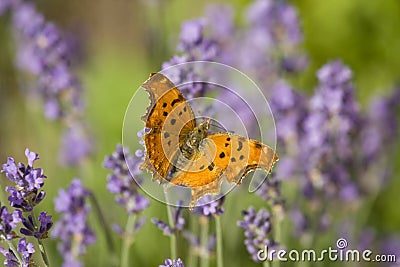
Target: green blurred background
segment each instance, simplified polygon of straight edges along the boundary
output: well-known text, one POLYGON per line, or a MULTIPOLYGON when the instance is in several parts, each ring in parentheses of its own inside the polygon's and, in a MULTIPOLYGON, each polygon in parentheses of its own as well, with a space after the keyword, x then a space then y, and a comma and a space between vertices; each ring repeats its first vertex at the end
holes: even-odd
MULTIPOLYGON (((170 0, 135 1, 121 0, 110 1, 72 0, 68 1, 38 0, 37 6, 47 19, 53 21, 63 30, 82 41, 79 56, 74 59, 79 67, 76 71, 83 82, 90 130, 95 136, 96 149, 92 157, 79 168, 68 168, 58 165, 59 136, 62 130, 61 124, 47 122, 42 114, 40 103, 32 102, 28 105, 23 92, 18 90, 13 65, 13 48, 6 18, 0 18, 0 162, 4 163, 10 154, 18 161, 25 161, 23 153, 26 146, 41 155, 37 166, 43 167, 48 178, 45 187, 48 196, 39 208, 57 216, 53 211, 53 199, 57 194, 59 188, 67 185, 73 177, 80 177, 86 186, 94 191, 106 213, 107 221, 123 224, 127 218, 122 208, 116 205, 111 194, 106 189, 106 177, 108 172, 101 166, 104 156, 110 154, 121 141, 122 125, 125 110, 133 94, 150 73, 159 71, 162 62, 167 61, 174 53, 182 21, 202 17, 206 4, 230 2, 236 11, 236 23, 242 23, 244 9, 251 1, 238 0, 228 1, 200 1, 170 0)), ((371 96, 388 92, 400 77, 400 0, 369 1, 361 0, 338 0, 332 1, 310 0, 291 0, 298 9, 305 37, 302 49, 309 55, 311 66, 304 76, 292 82, 307 93, 311 93, 316 83, 315 71, 328 60, 340 58, 354 70, 357 97, 363 105, 367 104, 371 96)), ((243 232, 235 225, 240 216, 239 211, 258 201, 255 197, 234 193, 227 196, 226 213, 222 218, 225 245, 224 250, 226 266, 251 266, 243 242, 243 232)), ((156 266, 169 256, 169 240, 150 223, 146 223, 143 229, 139 232, 131 254, 132 266, 156 266)), ((395 168, 392 183, 376 202, 369 224, 383 233, 400 231, 400 213, 398 207, 400 183, 398 177, 399 166, 395 168)), ((95 217, 90 219, 98 236, 98 242, 89 248, 85 262, 89 266, 105 266, 108 256, 104 238, 95 217)), ((164 205, 152 200, 152 204, 145 214, 148 219, 155 217, 167 219, 164 205)), ((50 261, 59 267, 61 259, 56 250, 56 241, 48 239, 46 244, 50 252, 50 261)), ((1 190, 1 201, 5 202, 5 193, 1 190)), ((121 239, 115 239, 118 247, 121 239)), ((183 248, 187 244, 183 242, 179 245, 183 248)), ((4 176, 1 180, 4 186, 4 176)))

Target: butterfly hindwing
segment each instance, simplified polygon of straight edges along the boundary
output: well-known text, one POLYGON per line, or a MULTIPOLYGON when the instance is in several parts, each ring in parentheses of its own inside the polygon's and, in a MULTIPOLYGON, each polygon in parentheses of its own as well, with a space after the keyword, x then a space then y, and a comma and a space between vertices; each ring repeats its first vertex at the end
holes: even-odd
POLYGON ((171 183, 179 185, 187 186, 192 188, 192 200, 191 207, 195 204, 199 198, 206 194, 218 193, 222 181, 221 177, 226 177, 228 183, 240 184, 243 178, 251 171, 258 169, 263 169, 269 173, 274 163, 278 159, 273 149, 257 141, 240 136, 228 133, 216 133, 208 135, 203 141, 201 145, 198 160, 193 162, 186 170, 180 173, 171 180, 171 183))
POLYGON ((180 146, 180 135, 190 132, 196 126, 192 109, 182 94, 169 79, 160 73, 151 74, 150 78, 141 86, 149 93, 151 102, 146 114, 141 118, 145 123, 145 127, 150 130, 144 137, 144 142, 146 149, 146 155, 145 160, 140 169, 147 169, 152 173, 153 179, 161 182, 168 177, 175 156, 180 146))

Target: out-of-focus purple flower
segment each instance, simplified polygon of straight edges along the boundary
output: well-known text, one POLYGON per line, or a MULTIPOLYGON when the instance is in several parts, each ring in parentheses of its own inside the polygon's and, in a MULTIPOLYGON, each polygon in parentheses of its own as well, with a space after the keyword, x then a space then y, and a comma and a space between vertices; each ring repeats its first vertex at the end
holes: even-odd
POLYGON ((266 42, 265 44, 271 43, 286 42, 295 45, 299 44, 302 39, 302 34, 300 30, 297 12, 293 6, 289 5, 283 1, 278 2, 270 0, 257 0, 247 9, 247 18, 253 28, 263 32, 263 37, 266 42))
POLYGON ((34 223, 33 218, 30 214, 27 218, 23 217, 22 218, 22 222, 24 226, 25 227, 20 229, 21 234, 23 234, 26 236, 33 236, 38 239, 44 239, 48 237, 48 233, 53 224, 52 220, 52 216, 47 216, 47 212, 41 212, 38 218, 38 220, 40 223, 40 227, 36 228, 35 225, 35 221, 34 223))
POLYGON ((0 211, 0 236, 5 239, 9 240, 14 238, 17 237, 16 233, 13 231, 17 226, 18 223, 22 221, 22 212, 19 210, 15 210, 11 213, 9 213, 7 207, 5 206, 1 206, 0 211))
POLYGON ((11 195, 8 198, 11 206, 22 210, 23 211, 32 211, 33 207, 40 203, 45 198, 45 192, 39 189, 43 188, 45 176, 42 169, 33 167, 35 161, 39 159, 38 154, 31 152, 28 148, 24 151, 28 161, 27 167, 22 163, 16 164, 13 158, 9 157, 6 163, 2 165, 2 170, 8 179, 13 182, 17 186, 10 186, 6 187, 6 191, 11 195))
POLYGON ((276 173, 272 173, 270 177, 266 178, 256 192, 259 196, 267 202, 268 202, 271 207, 272 211, 277 218, 282 219, 283 217, 285 200, 282 195, 281 190, 281 181, 277 179, 276 173))
POLYGON ((179 206, 178 206, 173 213, 173 225, 169 225, 169 224, 163 221, 156 218, 151 218, 152 223, 156 225, 156 227, 163 231, 164 235, 170 236, 170 235, 174 234, 178 231, 182 230, 185 224, 185 220, 182 216, 183 207, 179 206))
POLYGON ((62 138, 62 142, 61 147, 62 147, 60 155, 60 162, 67 166, 76 164, 80 162, 87 155, 91 153, 92 149, 92 144, 86 131, 83 125, 79 124, 75 124, 75 125, 67 129, 64 134, 62 138))
POLYGON ((245 230, 244 234, 246 239, 244 243, 245 243, 248 253, 252 256, 253 261, 258 262, 260 261, 257 256, 257 252, 261 249, 264 249, 266 245, 269 248, 276 245, 274 241, 271 239, 270 235, 272 228, 271 221, 271 217, 268 211, 264 209, 260 209, 257 213, 253 207, 249 207, 248 210, 243 211, 243 221, 238 221, 237 225, 245 230))
POLYGON ((0 16, 4 15, 3 14, 9 10, 14 1, 12 0, 1 0, 0 3, 0 16))
POLYGON ((206 195, 199 200, 196 206, 193 211, 193 213, 209 217, 212 216, 218 216, 223 214, 224 210, 223 205, 225 198, 225 196, 219 196, 218 199, 214 200, 213 199, 210 195, 206 195))
POLYGON ((400 261, 400 237, 398 236, 394 236, 384 239, 381 245, 381 250, 383 254, 388 255, 394 255, 395 259, 396 259, 395 262, 391 262, 389 266, 398 266, 398 265, 400 261))
POLYGON ((32 266, 33 262, 32 263, 31 258, 33 254, 35 251, 34 246, 32 243, 28 243, 26 240, 26 238, 21 238, 18 244, 17 251, 21 253, 22 254, 23 266, 26 267, 32 266))
POLYGON ((59 119, 68 124, 68 128, 64 136, 64 141, 62 162, 68 164, 74 164, 79 163, 81 159, 88 155, 92 150, 87 138, 82 138, 88 134, 76 134, 86 129, 79 127, 84 109, 81 93, 82 89, 77 77, 72 72, 69 60, 71 52, 67 42, 57 27, 53 24, 45 20, 44 16, 37 11, 33 3, 22 1, 13 1, 11 8, 13 16, 13 28, 17 46, 16 53, 16 65, 20 70, 29 74, 29 77, 34 77, 36 84, 31 88, 36 88, 35 94, 39 95, 43 102, 45 116, 51 120, 59 119))
POLYGON ((207 247, 205 248, 202 247, 199 237, 191 232, 187 230, 183 232, 183 237, 189 242, 190 246, 194 253, 200 257, 210 257, 211 254, 215 252, 216 240, 216 235, 214 234, 210 235, 207 239, 207 247))
POLYGON ((179 88, 188 100, 194 97, 203 95, 207 88, 206 83, 197 81, 205 81, 206 77, 200 76, 200 73, 196 72, 191 65, 182 65, 177 68, 168 68, 174 65, 194 61, 212 61, 216 60, 219 52, 219 44, 214 40, 205 36, 204 29, 207 22, 203 19, 195 19, 183 23, 179 42, 177 47, 178 55, 173 56, 170 60, 162 64, 162 68, 174 84, 178 85, 185 84, 179 88))
POLYGON ((223 43, 232 37, 234 33, 234 26, 233 21, 234 15, 234 11, 231 5, 226 4, 222 4, 218 5, 214 4, 216 5, 211 5, 207 6, 205 11, 206 17, 206 23, 211 32, 210 33, 212 39, 216 40, 219 44, 223 43))
POLYGON ((368 166, 370 164, 383 155, 381 154, 387 153, 388 148, 392 145, 392 141, 397 137, 398 129, 398 121, 396 117, 399 104, 400 104, 400 89, 396 88, 390 96, 373 99, 368 108, 366 122, 366 126, 363 130, 362 137, 362 148, 364 159, 364 164, 368 166))
POLYGON ((140 177, 141 171, 139 167, 143 160, 143 151, 140 150, 136 151, 135 155, 130 154, 127 148, 124 149, 121 145, 118 145, 115 152, 111 155, 106 157, 103 164, 105 168, 112 170, 114 172, 108 176, 108 180, 107 187, 110 192, 117 195, 115 199, 118 204, 125 207, 126 211, 130 214, 134 213, 138 213, 146 209, 150 203, 149 200, 138 192, 138 186, 137 182, 141 181, 140 177))
POLYGON ((20 264, 14 253, 11 249, 7 250, 0 246, 0 253, 2 253, 4 255, 5 259, 3 263, 4 263, 4 266, 9 267, 19 267, 20 265, 20 264))
POLYGON ((351 176, 351 167, 356 165, 356 150, 355 145, 360 134, 360 130, 362 126, 362 117, 359 111, 358 105, 354 98, 351 70, 340 61, 332 61, 323 66, 318 72, 319 85, 309 104, 309 113, 303 123, 304 136, 299 142, 302 155, 302 164, 305 170, 306 176, 309 180, 307 185, 318 191, 322 190, 327 197, 338 196, 345 201, 352 201, 359 195, 357 186, 351 176))
POLYGON ((283 81, 278 81, 272 86, 271 103, 271 108, 273 112, 276 123, 278 141, 288 150, 289 154, 296 153, 289 150, 294 150, 298 140, 300 139, 300 135, 302 131, 302 123, 306 116, 307 104, 306 98, 302 95, 294 90, 290 85, 283 81))
POLYGON ((69 66, 66 43, 61 34, 55 25, 45 20, 42 14, 37 11, 33 4, 22 1, 18 1, 12 8, 13 14, 13 23, 16 34, 17 42, 17 65, 21 70, 26 71, 36 76, 38 89, 46 104, 48 100, 58 101, 58 108, 63 107, 63 112, 55 113, 47 113, 53 119, 62 116, 73 116, 66 113, 73 113, 81 110, 82 104, 77 102, 75 97, 81 90, 76 78, 72 73, 69 66))
POLYGON ((159 265, 159 267, 184 267, 184 265, 183 261, 179 258, 176 260, 166 259, 164 263, 164 265, 159 265))
POLYGON ((306 216, 306 215, 301 212, 298 208, 296 208, 291 211, 290 216, 293 223, 294 229, 294 235, 298 237, 304 234, 309 228, 311 226, 309 220, 306 216))
MULTIPOLYGON (((88 224, 87 218, 90 208, 87 202, 90 192, 84 188, 80 180, 78 179, 74 179, 66 190, 61 189, 57 198, 54 200, 55 204, 55 210, 61 214, 61 218, 57 221, 51 234, 52 237, 61 239, 61 243, 58 244, 58 249, 64 257, 64 266, 75 266, 77 265, 67 265, 70 263, 79 264, 78 257, 79 256, 85 253, 87 246, 94 243, 96 238, 94 233, 88 224)), ((43 221, 48 221, 45 216, 42 216, 43 221)))

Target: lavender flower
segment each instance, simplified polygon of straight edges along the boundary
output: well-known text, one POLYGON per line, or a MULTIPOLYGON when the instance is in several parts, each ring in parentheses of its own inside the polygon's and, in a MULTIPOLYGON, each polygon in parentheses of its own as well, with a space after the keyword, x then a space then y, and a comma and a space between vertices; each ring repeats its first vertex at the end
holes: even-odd
POLYGON ((193 212, 194 213, 205 216, 209 217, 213 215, 216 216, 223 214, 224 210, 222 206, 224 202, 225 198, 225 196, 220 196, 217 200, 213 200, 211 196, 210 195, 206 195, 199 200, 198 203, 194 209, 193 212))
MULTIPOLYGON (((37 11, 33 4, 22 1, 18 1, 13 7, 13 23, 16 33, 18 43, 17 56, 17 65, 21 70, 29 72, 37 77, 38 87, 43 97, 45 103, 52 102, 50 109, 57 112, 45 112, 49 119, 55 119, 66 115, 66 109, 62 108, 65 104, 64 101, 67 101, 68 107, 79 111, 82 107, 80 100, 80 88, 77 80, 71 72, 69 66, 67 59, 68 48, 59 31, 55 25, 46 21, 42 14, 37 11), (63 97, 68 91, 69 99, 63 99, 63 97)), ((50 106, 46 103, 45 107, 50 106)))
MULTIPOLYGON (((318 76, 320 83, 314 95, 310 101, 309 113, 303 124, 303 128, 305 132, 304 137, 300 142, 300 149, 303 154, 303 159, 306 175, 309 179, 306 185, 308 188, 307 192, 322 190, 328 197, 338 195, 345 201, 350 201, 355 199, 358 195, 357 185, 350 178, 350 167, 355 165, 355 153, 352 145, 356 142, 356 138, 359 134, 359 130, 362 125, 362 119, 358 109, 358 106, 354 99, 353 88, 351 81, 352 74, 349 68, 345 66, 339 61, 333 61, 322 67, 318 72, 318 76)), ((314 193, 307 195, 312 197, 314 193)))
POLYGON ((185 220, 182 216, 182 212, 183 208, 180 206, 178 206, 173 213, 173 225, 169 225, 169 224, 163 221, 156 218, 151 218, 152 223, 156 225, 156 227, 163 231, 164 235, 170 236, 176 233, 177 232, 182 230, 185 224, 185 220))
POLYGON ((93 147, 92 143, 89 138, 90 138, 85 127, 82 123, 76 123, 65 131, 62 137, 61 145, 60 162, 68 166, 75 165, 79 163, 84 158, 91 153, 93 147))
POLYGON ((13 0, 4 0, 0 1, 0 16, 1 16, 10 9, 11 6, 13 2, 13 0))
POLYGON ((40 221, 40 226, 37 230, 34 223, 33 218, 30 214, 27 218, 23 217, 22 218, 22 222, 25 228, 20 228, 20 232, 26 236, 33 236, 38 239, 44 239, 48 237, 48 233, 53 224, 52 220, 52 216, 47 216, 47 212, 41 212, 38 218, 39 223, 40 221))
POLYGON ((45 116, 50 120, 61 119, 69 125, 64 138, 64 143, 68 143, 63 148, 68 150, 63 152, 63 163, 68 164, 75 164, 88 155, 91 151, 91 144, 85 134, 79 134, 79 139, 76 133, 86 131, 80 122, 83 111, 83 105, 81 93, 82 90, 79 81, 71 71, 69 59, 70 53, 67 41, 63 37, 58 28, 53 24, 46 21, 43 15, 38 12, 32 3, 24 1, 15 0, 12 5, 13 25, 17 45, 16 60, 16 66, 22 71, 35 78, 35 94, 39 95, 43 100, 45 116))
POLYGON ((9 213, 7 207, 5 206, 1 206, 0 211, 0 237, 9 240, 17 237, 16 233, 13 231, 17 226, 18 223, 22 221, 22 212, 19 210, 15 210, 11 213, 9 213))
POLYGON ((26 149, 25 154, 28 160, 28 165, 26 166, 22 163, 15 164, 14 158, 8 157, 7 163, 3 164, 1 172, 4 172, 9 180, 15 184, 15 186, 10 186, 6 187, 6 191, 11 195, 8 198, 11 206, 22 210, 23 211, 32 211, 34 206, 40 203, 45 198, 45 192, 41 189, 44 184, 44 180, 45 176, 42 169, 33 167, 35 161, 39 159, 38 154, 32 152, 28 149, 26 149))
MULTIPOLYGON (((90 208, 87 202, 90 192, 84 188, 80 180, 78 179, 74 179, 66 190, 59 190, 59 195, 55 200, 55 210, 61 214, 61 218, 57 221, 51 234, 52 237, 61 239, 61 243, 58 244, 58 249, 64 257, 64 266, 75 266, 79 264, 78 257, 85 253, 87 246, 94 243, 96 238, 92 230, 87 222, 87 218, 90 208)), ((47 221, 46 220, 43 215, 43 221, 47 221)))
POLYGON ((167 69, 170 67, 174 65, 192 61, 211 61, 216 59, 219 52, 219 48, 216 41, 205 37, 204 30, 206 23, 205 19, 197 19, 188 21, 182 24, 182 28, 180 36, 180 40, 177 49, 180 55, 174 56, 168 61, 162 64, 162 69, 165 70, 170 79, 177 85, 183 84, 185 85, 180 88, 188 99, 203 95, 207 89, 207 85, 202 82, 194 82, 197 81, 204 81, 205 77, 201 77, 200 74, 195 71, 192 66, 187 66, 183 65, 178 68, 167 69))
POLYGON ((140 150, 136 151, 135 155, 131 155, 125 147, 125 155, 124 152, 124 148, 120 145, 118 145, 115 152, 111 155, 106 157, 103 164, 105 168, 112 170, 114 172, 108 176, 108 182, 107 187, 110 192, 117 195, 115 199, 118 204, 125 207, 126 210, 129 214, 138 213, 146 209, 151 202, 144 196, 138 193, 138 186, 137 182, 140 182, 140 177, 141 171, 139 170, 139 166, 143 160, 143 152, 140 150))
POLYGON ((272 228, 271 221, 271 217, 268 211, 264 209, 260 209, 257 213, 253 207, 249 207, 248 210, 243 211, 243 221, 238 221, 237 225, 245 230, 245 235, 246 239, 244 243, 245 243, 248 253, 252 256, 253 261, 258 262, 257 253, 260 249, 264 249, 266 245, 269 248, 276 245, 274 241, 270 237, 271 232, 272 228))
POLYGON ((179 258, 176 260, 166 259, 164 263, 164 265, 159 265, 159 267, 184 267, 184 265, 183 261, 179 258))
POLYGON ((3 263, 4 263, 4 266, 9 267, 19 267, 20 265, 20 264, 17 258, 14 253, 11 249, 7 250, 0 246, 0 253, 2 253, 4 255, 5 259, 3 263))
POLYGON ((365 165, 368 166, 383 155, 381 154, 386 154, 388 148, 392 146, 392 141, 397 137, 398 129, 396 114, 396 109, 399 105, 400 101, 400 89, 395 89, 391 95, 384 97, 374 99, 370 104, 367 111, 366 126, 363 130, 362 137, 362 149, 364 158, 363 160, 365 165))
POLYGON ((33 263, 31 259, 32 256, 35 251, 34 246, 32 243, 27 243, 26 238, 23 238, 19 240, 17 251, 21 253, 23 262, 22 265, 24 267, 32 266, 33 263))

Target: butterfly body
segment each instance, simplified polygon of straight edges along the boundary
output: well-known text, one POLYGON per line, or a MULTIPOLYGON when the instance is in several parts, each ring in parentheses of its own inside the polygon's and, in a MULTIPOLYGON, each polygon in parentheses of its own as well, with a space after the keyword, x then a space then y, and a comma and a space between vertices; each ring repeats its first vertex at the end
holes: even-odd
POLYGON ((206 119, 197 126, 192 109, 182 94, 168 78, 161 74, 155 73, 141 86, 149 93, 151 102, 146 114, 142 119, 150 130, 144 137, 146 152, 145 160, 140 169, 145 169, 152 173, 153 180, 157 180, 161 183, 166 182, 192 188, 192 200, 190 206, 194 207, 198 199, 207 194, 218 194, 224 177, 229 183, 240 184, 247 173, 256 169, 262 169, 269 173, 274 163, 278 158, 273 149, 257 141, 227 132, 209 133, 210 120, 206 119))

